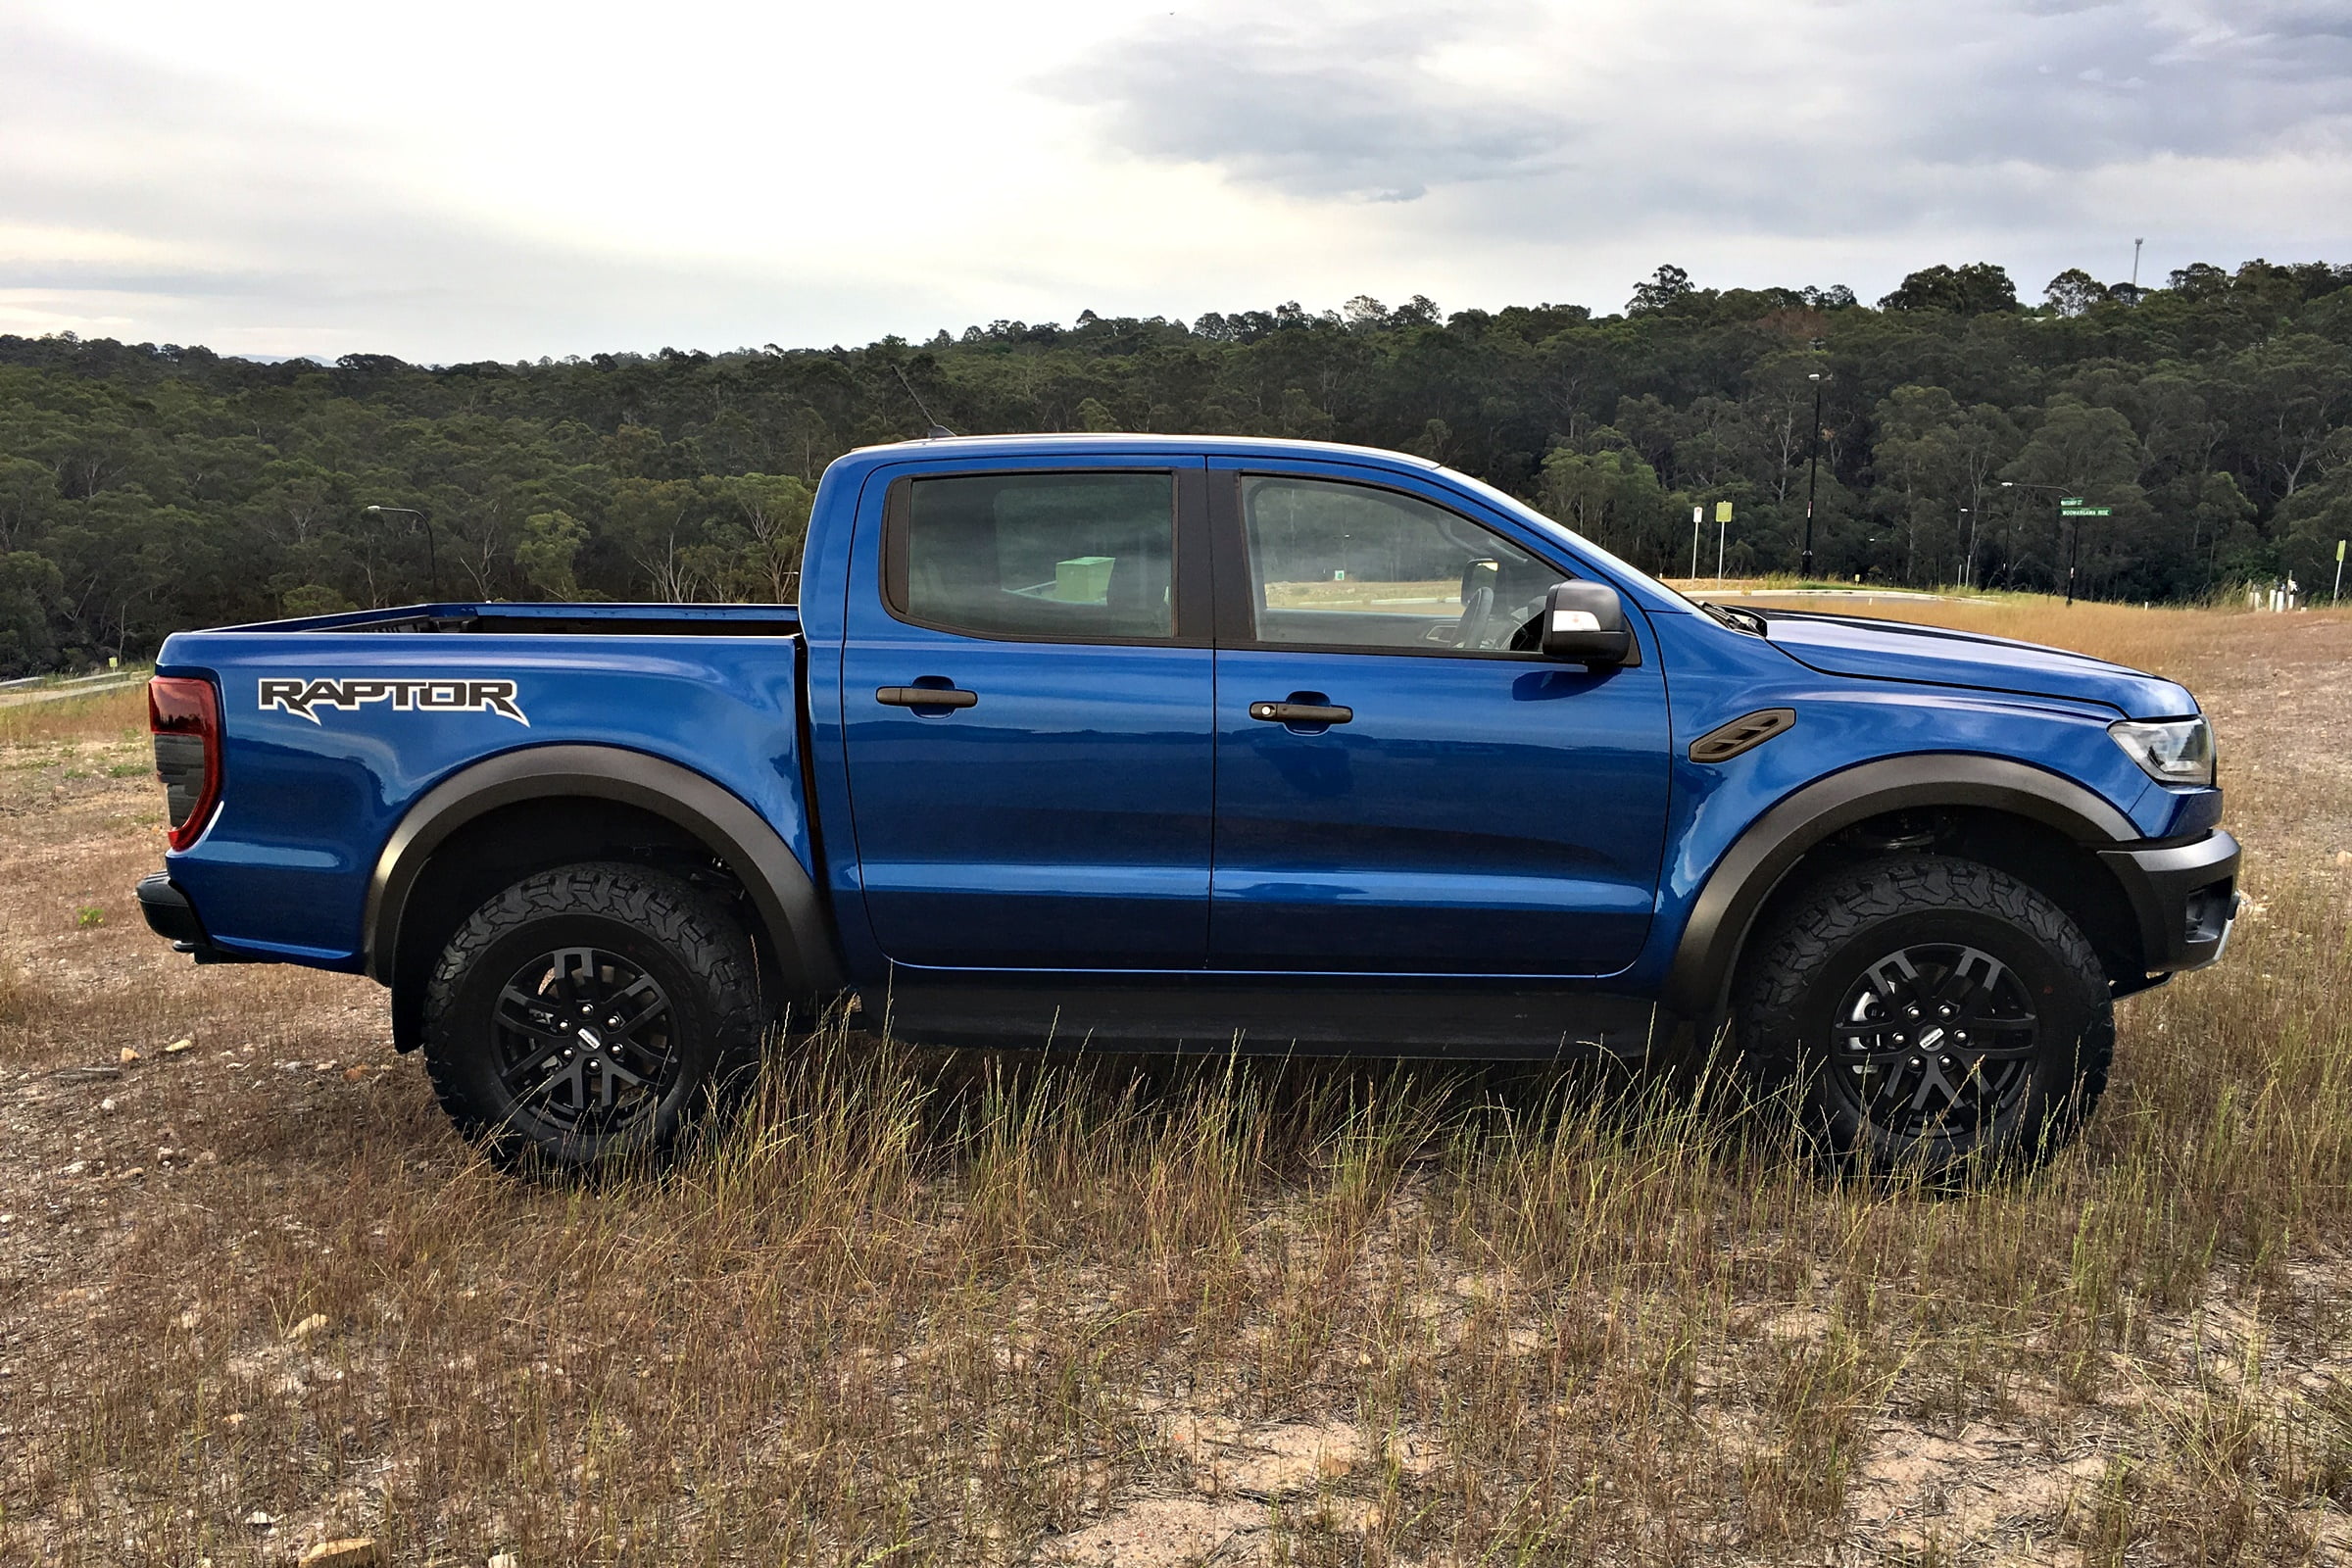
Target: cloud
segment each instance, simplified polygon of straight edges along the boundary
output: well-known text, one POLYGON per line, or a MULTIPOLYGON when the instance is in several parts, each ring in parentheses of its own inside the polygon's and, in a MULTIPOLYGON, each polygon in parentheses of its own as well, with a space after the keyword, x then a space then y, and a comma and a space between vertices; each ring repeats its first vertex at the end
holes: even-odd
POLYGON ((1741 0, 1619 0, 1544 8, 1473 2, 1430 23, 1424 11, 1263 11, 1237 5, 1144 25, 1105 43, 1045 84, 1048 91, 1096 109, 1104 140, 1135 158, 1207 166, 1228 178, 1299 196, 1370 198, 1494 183, 1546 190, 1553 203, 1600 202, 1610 214, 1703 211, 1786 229, 1910 221, 1956 198, 2046 209, 2037 182, 2147 157, 2245 157, 2298 141, 2342 150, 2352 115, 2352 23, 2341 6, 2258 0, 2057 4, 2039 0, 1941 8, 1895 0, 1759 7, 1741 0), (1506 67, 1465 74, 1463 58, 1506 67))
POLYGON ((904 0, 889 9, 673 0, 654 26, 626 0, 579 0, 557 28, 528 8, 409 0, 397 16, 283 0, 0 0, 0 330, 74 330, 270 354, 373 351, 445 361, 634 348, 845 343, 993 318, 1168 314, 1426 293, 1452 307, 1562 298, 1613 310, 1664 259, 1713 285, 1844 281, 1873 297, 1930 262, 2002 261, 2027 288, 2070 265, 2121 277, 2134 235, 2149 235, 2146 276, 2188 262, 2352 252, 2352 18, 2342 0, 1304 0, 1280 8, 1217 0, 1171 15, 1172 0, 904 0))
MULTIPOLYGON (((548 221, 516 188, 511 201, 452 182, 412 138, 416 120, 383 99, 342 121, 290 108, 268 93, 179 73, 53 28, 0 21, 0 332, 70 330, 280 355, 380 349, 441 361, 680 345, 727 348, 823 330, 827 316, 886 322, 906 301, 884 267, 855 277, 764 257, 692 252, 704 229, 656 210, 664 191, 598 192, 605 229, 548 221)), ((538 146, 526 139, 501 146, 500 157, 527 164, 538 146)))
POLYGON ((1463 13, 1431 22, 1399 14, 1337 19, 1298 12, 1271 18, 1259 13, 1153 22, 1048 79, 1045 89, 1071 102, 1103 110, 1109 141, 1148 158, 1210 165, 1294 195, 1411 201, 1434 185, 1524 177, 1557 166, 1578 138, 1577 122, 1555 105, 1499 101, 1476 81, 1448 75, 1439 67, 1446 49, 1468 35, 1474 19, 1463 13))

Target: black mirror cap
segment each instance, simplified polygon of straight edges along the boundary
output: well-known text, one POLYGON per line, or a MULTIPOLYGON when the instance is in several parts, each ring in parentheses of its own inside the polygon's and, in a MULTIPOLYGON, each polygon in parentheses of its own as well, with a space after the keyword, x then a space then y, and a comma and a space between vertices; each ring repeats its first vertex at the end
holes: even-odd
POLYGON ((1623 602, 1617 591, 1606 584, 1589 581, 1563 581, 1548 591, 1539 648, 1546 657, 1595 667, 1623 665, 1640 661, 1633 636, 1628 626, 1623 602))

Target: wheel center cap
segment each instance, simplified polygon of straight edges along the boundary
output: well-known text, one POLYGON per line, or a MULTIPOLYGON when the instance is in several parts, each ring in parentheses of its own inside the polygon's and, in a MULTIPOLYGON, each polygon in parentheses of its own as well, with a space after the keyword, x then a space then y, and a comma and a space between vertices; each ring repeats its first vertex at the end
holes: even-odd
MULTIPOLYGON (((1939 1025, 1924 1031, 1920 1036, 1919 1045, 1922 1050, 1931 1050, 1936 1048, 1944 1037, 1944 1030, 1939 1025)), ((583 1031, 583 1038, 586 1038, 586 1031, 583 1031)))
POLYGON ((595 1029, 583 1025, 576 1032, 578 1040, 586 1048, 592 1051, 601 1050, 603 1043, 601 1036, 595 1029))

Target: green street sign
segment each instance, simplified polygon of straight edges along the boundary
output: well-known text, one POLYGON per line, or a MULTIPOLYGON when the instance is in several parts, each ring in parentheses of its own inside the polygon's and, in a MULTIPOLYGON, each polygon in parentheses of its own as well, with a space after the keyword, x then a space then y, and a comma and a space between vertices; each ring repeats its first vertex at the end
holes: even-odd
POLYGON ((2076 507, 2062 508, 2061 515, 2073 517, 2087 516, 2107 516, 2112 514, 2112 508, 2104 507, 2076 507))
POLYGON ((2084 503, 2083 498, 2080 497, 2060 498, 2059 505, 2064 508, 2082 507, 2084 503))

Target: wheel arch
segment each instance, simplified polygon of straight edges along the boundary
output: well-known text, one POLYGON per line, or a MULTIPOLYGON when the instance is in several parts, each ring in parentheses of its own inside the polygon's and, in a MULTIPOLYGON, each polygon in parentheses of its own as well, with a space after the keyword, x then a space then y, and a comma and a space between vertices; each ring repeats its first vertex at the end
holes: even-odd
POLYGON ((2081 784, 2023 762, 1969 754, 1926 754, 1862 763, 1808 785, 1761 813, 1719 858, 1693 903, 1669 967, 1661 1001, 1669 1011, 1710 1027, 1721 1017, 1739 957, 1777 894, 1791 885, 1806 864, 1842 834, 1879 819, 1923 812, 1941 813, 1960 824, 1952 836, 2055 897, 2086 930, 2120 985, 2138 981, 2136 924, 2127 894, 2094 851, 2138 839, 2136 828, 2119 808, 2081 784))
MULTIPOLYGON (((435 930, 446 910, 428 898, 441 850, 466 851, 504 824, 533 821, 655 824, 652 835, 673 849, 705 853, 737 882, 753 914, 756 935, 787 997, 829 998, 845 985, 817 888, 773 826, 732 792, 679 763, 619 747, 561 744, 505 753, 471 765, 435 786, 409 809, 384 845, 369 880, 363 920, 367 973, 392 988, 395 1040, 405 1051, 420 1038, 421 970, 429 968, 435 930)), ((507 869, 543 869, 545 857, 525 855, 507 869)))

